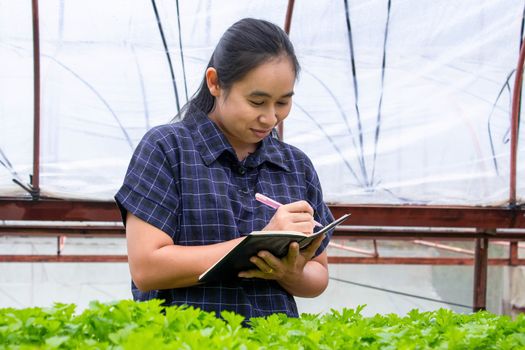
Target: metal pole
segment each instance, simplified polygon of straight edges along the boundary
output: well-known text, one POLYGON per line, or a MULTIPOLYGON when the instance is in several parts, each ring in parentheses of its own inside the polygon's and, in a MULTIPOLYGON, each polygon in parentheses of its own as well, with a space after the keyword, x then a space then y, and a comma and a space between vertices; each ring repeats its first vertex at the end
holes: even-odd
POLYGON ((519 254, 518 247, 519 249, 518 242, 516 241, 512 241, 509 245, 509 254, 510 266, 514 266, 518 265, 517 261, 519 260, 519 254))
POLYGON ((473 312, 484 310, 486 310, 486 300, 487 278, 488 254, 488 238, 482 238, 476 240, 474 268, 473 312))
POLYGON ((33 173, 31 177, 31 194, 34 200, 38 200, 40 195, 39 175, 40 169, 40 109, 41 105, 40 100, 40 59, 39 36, 39 23, 38 0, 32 0, 32 18, 33 40, 33 58, 34 80, 33 98, 34 112, 33 139, 33 173))
POLYGON ((516 206, 516 191, 517 157, 518 138, 519 120, 521 101, 521 92, 523 76, 523 72, 525 57, 525 45, 522 44, 521 47, 517 66, 513 92, 511 117, 510 134, 510 142, 511 146, 510 155, 510 175, 509 198, 509 206, 516 206))
MULTIPOLYGON (((292 17, 294 5, 294 0, 289 0, 288 3, 284 27, 284 31, 288 34, 290 33, 290 30, 292 17)), ((279 138, 282 142, 283 139, 284 133, 284 126, 282 121, 278 126, 278 132, 279 138)))

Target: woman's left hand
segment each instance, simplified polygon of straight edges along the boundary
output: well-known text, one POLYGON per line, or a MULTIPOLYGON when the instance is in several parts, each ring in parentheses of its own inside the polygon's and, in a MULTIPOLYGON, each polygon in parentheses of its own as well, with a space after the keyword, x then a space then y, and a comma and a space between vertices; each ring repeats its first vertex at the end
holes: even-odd
POLYGON ((321 244, 325 236, 322 235, 314 240, 307 248, 300 250, 298 242, 292 242, 289 246, 288 254, 284 257, 280 259, 271 254, 270 252, 262 250, 255 256, 251 257, 250 261, 259 268, 240 272, 238 277, 247 278, 257 278, 275 280, 288 285, 297 281, 301 280, 305 266, 315 255, 315 253, 321 244))

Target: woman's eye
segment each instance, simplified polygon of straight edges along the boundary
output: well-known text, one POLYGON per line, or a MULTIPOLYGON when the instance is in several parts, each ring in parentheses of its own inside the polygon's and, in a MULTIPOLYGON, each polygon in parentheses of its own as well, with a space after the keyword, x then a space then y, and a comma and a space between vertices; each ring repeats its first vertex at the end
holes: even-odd
POLYGON ((280 101, 276 103, 281 106, 285 106, 288 105, 289 102, 287 101, 280 101))
POLYGON ((254 105, 256 106, 260 106, 263 105, 264 102, 255 101, 251 101, 251 99, 249 102, 254 105))

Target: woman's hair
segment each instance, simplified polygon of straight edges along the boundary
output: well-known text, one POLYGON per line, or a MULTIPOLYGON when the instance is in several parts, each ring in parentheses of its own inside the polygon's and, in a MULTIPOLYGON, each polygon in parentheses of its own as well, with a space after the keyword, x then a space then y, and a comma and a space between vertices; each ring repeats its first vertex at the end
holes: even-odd
MULTIPOLYGON (((271 60, 280 56, 288 57, 292 64, 296 76, 298 75, 300 68, 293 46, 288 36, 281 28, 274 24, 264 20, 249 18, 245 18, 235 23, 225 32, 215 48, 207 67, 212 67, 216 69, 218 77, 219 86, 227 92, 235 82, 240 80, 253 69, 271 60)), ((188 111, 197 109, 208 114, 214 107, 214 98, 209 91, 205 75, 199 88, 195 94, 181 110, 175 119, 179 119, 188 111)))

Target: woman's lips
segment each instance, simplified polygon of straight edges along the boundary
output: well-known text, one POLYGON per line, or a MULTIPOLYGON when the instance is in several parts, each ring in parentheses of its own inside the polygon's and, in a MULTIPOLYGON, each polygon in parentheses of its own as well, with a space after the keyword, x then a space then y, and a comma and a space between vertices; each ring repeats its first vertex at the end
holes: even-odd
POLYGON ((271 133, 271 129, 269 130, 263 130, 255 129, 251 129, 252 132, 258 137, 262 139, 263 138, 267 136, 271 133))

